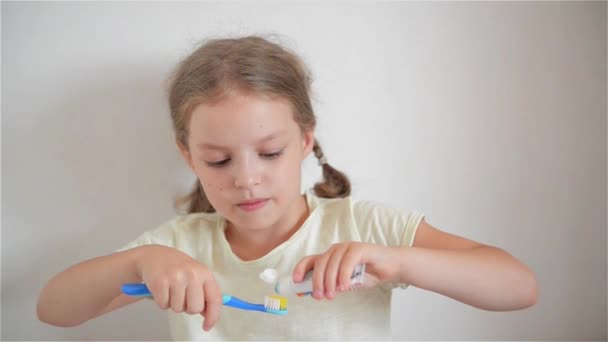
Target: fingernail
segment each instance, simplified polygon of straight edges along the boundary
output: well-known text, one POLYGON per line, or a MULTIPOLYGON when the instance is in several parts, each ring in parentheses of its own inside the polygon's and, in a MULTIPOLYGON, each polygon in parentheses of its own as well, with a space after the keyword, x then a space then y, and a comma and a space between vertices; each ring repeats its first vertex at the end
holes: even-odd
POLYGON ((327 296, 329 299, 333 299, 334 295, 335 295, 334 291, 329 291, 327 292, 327 296))
POLYGON ((318 298, 319 299, 323 297, 323 295, 322 291, 318 290, 317 290, 315 291, 314 292, 314 297, 318 298))

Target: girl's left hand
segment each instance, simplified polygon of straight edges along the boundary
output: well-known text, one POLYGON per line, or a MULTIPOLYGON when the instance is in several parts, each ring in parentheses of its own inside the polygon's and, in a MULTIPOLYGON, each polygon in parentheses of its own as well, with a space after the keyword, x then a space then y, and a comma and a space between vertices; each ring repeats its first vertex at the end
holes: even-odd
POLYGON ((312 269, 313 295, 314 299, 333 299, 337 292, 348 291, 350 287, 350 279, 356 264, 366 264, 366 275, 375 277, 378 282, 398 281, 400 269, 400 255, 403 251, 403 247, 390 247, 374 244, 355 242, 333 244, 325 253, 305 257, 296 265, 293 275, 294 282, 301 282, 306 272, 312 269))

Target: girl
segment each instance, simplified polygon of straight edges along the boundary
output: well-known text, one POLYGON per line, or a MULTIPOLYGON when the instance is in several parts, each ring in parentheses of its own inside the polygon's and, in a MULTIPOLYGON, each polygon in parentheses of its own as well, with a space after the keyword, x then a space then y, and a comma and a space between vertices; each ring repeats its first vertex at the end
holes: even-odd
POLYGON ((300 59, 285 48, 259 37, 251 36, 238 39, 209 40, 178 65, 171 81, 169 99, 172 120, 179 151, 198 179, 193 192, 181 202, 187 205, 188 213, 142 235, 114 254, 88 260, 71 267, 52 278, 41 291, 36 312, 40 320, 56 326, 74 326, 139 300, 120 293, 122 283, 145 282, 159 307, 168 310, 172 336, 177 340, 366 339, 390 339, 390 300, 393 287, 411 285, 435 292, 484 310, 516 310, 532 306, 537 300, 536 278, 527 267, 503 250, 443 232, 433 227, 417 212, 404 213, 378 204, 350 199, 350 183, 344 174, 330 166, 314 136, 315 118, 309 97, 310 76, 300 59), (309 297, 290 299, 288 316, 277 316, 222 307, 221 296, 225 292, 257 303, 273 290, 258 279, 258 273, 270 266, 299 283, 307 271, 313 270, 313 300, 309 297), (305 194, 300 193, 301 163, 312 151, 318 159, 325 179, 305 194), (365 263, 367 272, 376 282, 377 286, 350 291, 349 279, 355 265, 365 263))

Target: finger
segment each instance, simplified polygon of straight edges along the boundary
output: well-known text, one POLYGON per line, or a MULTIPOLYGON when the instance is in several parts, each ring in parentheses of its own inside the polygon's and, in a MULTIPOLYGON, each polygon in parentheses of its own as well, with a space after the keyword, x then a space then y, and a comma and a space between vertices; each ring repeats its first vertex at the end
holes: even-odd
POLYGON ((325 296, 329 299, 334 299, 336 290, 338 273, 341 266, 342 261, 343 257, 346 252, 347 248, 342 245, 334 248, 333 254, 332 254, 327 263, 327 267, 325 271, 325 277, 324 281, 325 291, 325 296))
POLYGON ((179 283, 175 283, 170 286, 169 292, 169 304, 171 308, 174 312, 179 313, 183 312, 185 307, 185 299, 186 285, 179 283))
POLYGON ((198 314, 204 311, 204 296, 203 285, 199 283, 193 283, 187 287, 186 292, 186 312, 189 314, 198 314))
POLYGON ((362 262, 361 257, 362 257, 362 253, 361 249, 356 247, 356 245, 350 245, 343 258, 339 272, 338 281, 338 286, 341 291, 345 291, 350 289, 351 285, 351 280, 352 274, 356 265, 362 262))
POLYGON ((205 331, 209 331, 218 321, 222 304, 222 296, 221 291, 218 285, 214 279, 208 279, 204 284, 205 308, 203 312, 204 319, 203 328, 205 331))
POLYGON ((302 281, 306 272, 313 268, 315 259, 319 256, 316 255, 311 255, 313 256, 308 256, 301 259, 294 269, 293 274, 293 278, 294 282, 298 282, 302 281))
POLYGON ((161 309, 165 310, 169 308, 169 284, 168 280, 161 280, 156 282, 152 282, 147 285, 153 297, 153 299, 161 309))
POLYGON ((312 277, 313 289, 313 297, 317 299, 323 299, 325 291, 324 288, 324 277, 327 263, 332 253, 331 249, 327 252, 319 256, 315 259, 313 273, 312 277))

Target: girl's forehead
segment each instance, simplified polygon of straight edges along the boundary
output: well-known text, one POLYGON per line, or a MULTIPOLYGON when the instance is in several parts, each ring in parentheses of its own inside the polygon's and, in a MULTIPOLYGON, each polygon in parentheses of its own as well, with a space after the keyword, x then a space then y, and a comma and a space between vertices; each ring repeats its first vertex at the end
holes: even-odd
POLYGON ((252 140, 260 139, 279 132, 291 133, 299 130, 294 119, 292 103, 282 97, 272 97, 254 94, 240 94, 236 93, 226 97, 220 101, 212 104, 203 103, 194 108, 190 120, 190 135, 197 140, 221 141, 232 140, 238 138, 252 140))

